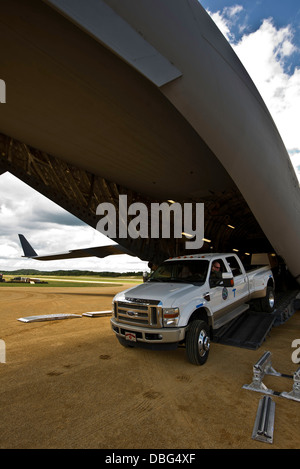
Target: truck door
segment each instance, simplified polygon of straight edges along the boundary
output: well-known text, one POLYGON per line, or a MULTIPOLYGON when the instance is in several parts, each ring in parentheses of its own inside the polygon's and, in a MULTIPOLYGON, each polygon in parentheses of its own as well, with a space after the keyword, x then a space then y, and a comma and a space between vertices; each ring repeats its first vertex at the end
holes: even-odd
POLYGON ((228 293, 228 289, 224 287, 222 279, 222 273, 229 271, 222 259, 215 259, 211 264, 209 274, 210 296, 210 308, 214 316, 214 319, 217 320, 225 314, 230 306, 230 299, 228 293))
POLYGON ((237 305, 246 301, 247 301, 249 293, 248 280, 244 270, 242 266, 238 261, 238 259, 234 256, 226 256, 226 260, 234 278, 234 287, 232 288, 233 300, 237 305))

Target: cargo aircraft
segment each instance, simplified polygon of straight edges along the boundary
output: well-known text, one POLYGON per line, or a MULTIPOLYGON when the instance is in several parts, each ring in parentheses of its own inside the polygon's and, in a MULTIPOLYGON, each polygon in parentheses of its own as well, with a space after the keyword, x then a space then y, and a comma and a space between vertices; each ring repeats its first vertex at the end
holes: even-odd
MULTIPOLYGON (((204 251, 228 252, 234 250, 240 253, 273 252, 282 259, 293 278, 300 282, 300 193, 299 184, 286 149, 267 107, 240 60, 198 0, 61 0, 2 0, 1 5, 0 31, 1 57, 1 79, 5 84, 5 102, 0 103, 0 173, 10 172, 94 228, 97 224, 96 207, 106 201, 116 205, 120 195, 126 194, 130 203, 137 201, 147 204, 171 200, 181 203, 200 202, 205 206, 205 236, 204 251)), ((133 239, 116 237, 114 241, 140 258, 157 263, 164 258, 184 252, 176 239, 133 239)))

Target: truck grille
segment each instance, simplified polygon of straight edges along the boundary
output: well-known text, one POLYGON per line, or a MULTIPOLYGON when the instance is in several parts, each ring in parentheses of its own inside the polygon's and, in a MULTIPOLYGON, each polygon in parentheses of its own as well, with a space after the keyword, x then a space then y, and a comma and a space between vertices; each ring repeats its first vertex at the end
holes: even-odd
POLYGON ((131 299, 131 298, 124 301, 119 301, 114 303, 114 315, 117 321, 122 323, 142 326, 149 327, 162 327, 162 309, 157 305, 161 302, 158 300, 149 300, 131 299))

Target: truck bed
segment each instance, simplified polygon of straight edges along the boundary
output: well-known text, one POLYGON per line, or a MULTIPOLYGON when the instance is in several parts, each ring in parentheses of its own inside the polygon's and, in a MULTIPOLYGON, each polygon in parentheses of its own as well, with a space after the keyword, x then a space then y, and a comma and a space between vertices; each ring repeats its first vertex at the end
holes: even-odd
POLYGON ((260 271, 262 272, 270 269, 270 267, 266 265, 249 265, 251 264, 245 265, 244 263, 244 266, 246 273, 251 273, 255 271, 260 272, 260 271))

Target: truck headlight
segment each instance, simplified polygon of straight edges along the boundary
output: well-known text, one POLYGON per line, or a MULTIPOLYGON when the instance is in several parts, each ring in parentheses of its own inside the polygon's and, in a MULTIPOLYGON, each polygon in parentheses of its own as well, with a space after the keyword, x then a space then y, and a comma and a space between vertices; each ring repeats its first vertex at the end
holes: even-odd
POLYGON ((179 321, 180 311, 179 313, 179 308, 163 308, 163 326, 166 327, 172 327, 177 326, 177 325, 179 321))

